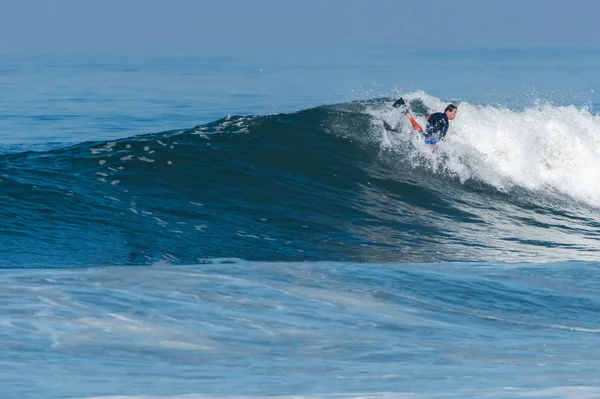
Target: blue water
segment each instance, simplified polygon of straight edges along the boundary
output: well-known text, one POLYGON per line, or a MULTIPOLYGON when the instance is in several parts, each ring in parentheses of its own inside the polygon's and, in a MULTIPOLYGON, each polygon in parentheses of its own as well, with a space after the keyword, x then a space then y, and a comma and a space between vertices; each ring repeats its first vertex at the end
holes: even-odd
POLYGON ((599 285, 600 172, 599 49, 460 50, 332 49, 255 53, 246 50, 191 54, 0 54, 0 207, 2 255, 0 259, 0 398, 288 398, 600 398, 600 306, 599 285), (409 122, 390 105, 402 95, 419 122, 451 101, 460 108, 444 142, 434 152, 412 133, 409 122), (383 120, 399 124, 399 133, 385 132, 383 120))

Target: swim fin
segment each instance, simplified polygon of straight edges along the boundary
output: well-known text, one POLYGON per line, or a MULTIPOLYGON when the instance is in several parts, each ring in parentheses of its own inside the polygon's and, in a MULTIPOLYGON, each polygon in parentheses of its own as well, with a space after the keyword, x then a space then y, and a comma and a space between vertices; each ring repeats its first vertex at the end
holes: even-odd
POLYGON ((406 102, 402 99, 404 98, 400 98, 394 102, 393 105, 394 108, 397 108, 402 112, 406 114, 408 112, 408 108, 406 102))

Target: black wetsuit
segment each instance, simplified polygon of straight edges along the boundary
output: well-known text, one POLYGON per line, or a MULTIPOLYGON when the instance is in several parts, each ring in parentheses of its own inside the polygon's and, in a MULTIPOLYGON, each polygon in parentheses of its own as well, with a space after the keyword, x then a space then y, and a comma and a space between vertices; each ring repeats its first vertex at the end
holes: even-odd
POLYGON ((427 123, 424 134, 426 139, 430 139, 439 140, 443 139, 447 132, 449 125, 449 121, 447 116, 445 112, 439 112, 431 114, 427 121, 427 123))

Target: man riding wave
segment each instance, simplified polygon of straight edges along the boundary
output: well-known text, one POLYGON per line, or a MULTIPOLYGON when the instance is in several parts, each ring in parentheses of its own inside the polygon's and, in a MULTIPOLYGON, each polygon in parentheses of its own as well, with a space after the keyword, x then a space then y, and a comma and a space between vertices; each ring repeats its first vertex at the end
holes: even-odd
MULTIPOLYGON (((410 113, 404 100, 401 98, 392 105, 396 108, 399 108, 407 117, 410 121, 414 129, 421 133, 424 139, 426 144, 435 144, 446 136, 449 126, 449 121, 455 119, 457 112, 457 106, 450 104, 445 108, 444 112, 439 112, 428 115, 426 118, 427 123, 424 130, 410 113)), ((397 131, 397 127, 393 125, 391 126, 384 120, 384 127, 388 130, 393 131, 397 131)))

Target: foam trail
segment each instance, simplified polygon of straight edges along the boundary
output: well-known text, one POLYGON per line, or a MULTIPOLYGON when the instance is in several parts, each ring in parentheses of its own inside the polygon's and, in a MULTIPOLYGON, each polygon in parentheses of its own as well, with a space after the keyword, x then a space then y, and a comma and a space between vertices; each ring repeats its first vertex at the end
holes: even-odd
MULTIPOLYGON (((570 106, 560 107, 545 103, 520 111, 496 106, 471 104, 467 102, 460 102, 458 116, 451 124, 447 138, 436 157, 429 157, 431 166, 457 177, 463 182, 470 179, 479 180, 503 190, 516 186, 545 193, 566 195, 594 206, 600 206, 600 180, 596 178, 600 173, 600 117, 587 109, 570 106)), ((419 91, 405 96, 407 100, 421 99, 431 112, 441 111, 448 103, 419 91)), ((404 146, 407 138, 393 138, 383 135, 382 146, 404 146)), ((389 110, 372 113, 377 118, 392 120, 399 117, 389 110)), ((411 130, 405 121, 400 118, 405 130, 411 130)), ((425 123, 425 118, 416 116, 419 123, 425 123)))

